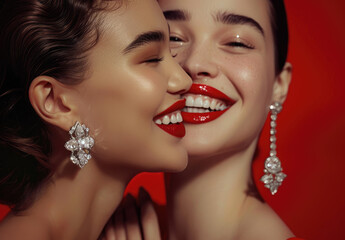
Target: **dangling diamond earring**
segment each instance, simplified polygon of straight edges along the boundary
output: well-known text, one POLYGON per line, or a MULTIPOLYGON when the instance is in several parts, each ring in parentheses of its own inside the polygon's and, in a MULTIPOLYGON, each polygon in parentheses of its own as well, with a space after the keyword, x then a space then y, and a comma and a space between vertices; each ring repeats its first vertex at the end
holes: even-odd
POLYGON ((65 143, 65 148, 70 151, 72 152, 70 158, 70 160, 81 168, 83 168, 91 158, 91 156, 90 151, 94 144, 94 140, 93 138, 89 136, 89 130, 84 124, 82 125, 78 122, 76 122, 74 126, 72 126, 69 132, 70 136, 71 137, 69 141, 65 143))
POLYGON ((269 189, 273 196, 277 191, 279 186, 280 186, 287 175, 282 172, 281 163, 279 159, 276 155, 277 154, 276 149, 276 122, 278 113, 282 110, 282 106, 279 102, 275 102, 270 106, 271 116, 271 120, 270 127, 271 125, 270 134, 270 156, 266 159, 265 163, 265 167, 264 171, 265 175, 261 177, 261 181, 265 184, 265 187, 269 189))

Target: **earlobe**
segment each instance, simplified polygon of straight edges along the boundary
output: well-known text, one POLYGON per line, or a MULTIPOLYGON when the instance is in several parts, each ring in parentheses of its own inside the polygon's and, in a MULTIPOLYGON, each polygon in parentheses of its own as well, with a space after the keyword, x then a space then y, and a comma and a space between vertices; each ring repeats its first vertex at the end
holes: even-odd
POLYGON ((286 99, 289 87, 291 81, 292 73, 292 65, 288 62, 286 62, 283 69, 280 74, 276 77, 273 89, 273 97, 272 102, 274 102, 276 101, 281 103, 282 105, 286 99))
POLYGON ((61 128, 68 131, 70 126, 77 120, 73 118, 73 108, 69 105, 66 88, 60 83, 56 79, 46 76, 39 76, 33 80, 30 86, 29 91, 29 97, 31 104, 38 115, 46 122, 53 125, 61 128))

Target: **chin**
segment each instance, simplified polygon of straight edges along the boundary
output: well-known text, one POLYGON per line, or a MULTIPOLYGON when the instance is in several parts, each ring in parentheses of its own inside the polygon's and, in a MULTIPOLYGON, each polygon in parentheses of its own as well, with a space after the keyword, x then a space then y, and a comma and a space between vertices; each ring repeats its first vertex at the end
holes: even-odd
POLYGON ((184 138, 182 142, 188 153, 189 158, 190 157, 203 157, 214 154, 214 153, 218 151, 220 147, 220 144, 216 142, 220 139, 216 137, 215 139, 206 136, 198 135, 196 134, 195 136, 189 135, 184 138))
POLYGON ((158 161, 161 164, 153 171, 157 171, 170 172, 172 173, 177 172, 181 172, 186 169, 186 168, 188 164, 188 155, 186 151, 185 150, 181 151, 175 150, 172 155, 166 156, 169 154, 168 153, 161 157, 158 161))

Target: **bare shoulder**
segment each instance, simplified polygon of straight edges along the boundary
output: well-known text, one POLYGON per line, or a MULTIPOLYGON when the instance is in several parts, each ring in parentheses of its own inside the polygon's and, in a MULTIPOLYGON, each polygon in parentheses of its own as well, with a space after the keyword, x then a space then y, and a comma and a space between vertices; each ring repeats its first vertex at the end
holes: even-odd
POLYGON ((250 197, 246 202, 244 208, 241 224, 239 231, 241 240, 251 239, 262 240, 285 240, 289 238, 294 236, 290 229, 274 211, 270 206, 265 203, 263 203, 258 200, 254 198, 250 197))
POLYGON ((49 235, 44 229, 44 225, 37 220, 26 217, 14 216, 9 214, 7 217, 0 222, 0 239, 6 239, 10 240, 15 239, 20 239, 35 240, 46 239, 44 240, 50 239, 49 235))

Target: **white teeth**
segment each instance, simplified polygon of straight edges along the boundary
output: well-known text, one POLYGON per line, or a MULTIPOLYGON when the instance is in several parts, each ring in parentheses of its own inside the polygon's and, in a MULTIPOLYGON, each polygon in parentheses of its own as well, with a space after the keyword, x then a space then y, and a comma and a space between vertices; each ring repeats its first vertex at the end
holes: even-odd
POLYGON ((183 120, 182 116, 180 112, 179 112, 176 114, 177 122, 179 122, 179 123, 183 121, 183 120))
POLYGON ((163 118, 163 124, 168 125, 170 123, 170 119, 166 114, 163 118))
POLYGON ((177 123, 177 119, 175 115, 173 113, 171 116, 171 123, 174 123, 172 124, 177 123))
POLYGON ((182 110, 183 112, 196 113, 206 113, 211 111, 209 109, 199 108, 191 107, 187 107, 182 110))
POLYGON ((220 105, 222 104, 218 103, 217 104, 215 109, 218 110, 220 110, 220 105))
POLYGON ((210 98, 210 97, 202 95, 187 95, 186 98, 186 107, 182 110, 183 112, 196 113, 204 113, 214 111, 220 111, 224 110, 228 107, 227 104, 222 101, 222 100, 210 98))
POLYGON ((159 125, 163 124, 166 125, 170 124, 170 123, 174 124, 178 123, 183 122, 183 120, 182 116, 180 112, 176 112, 171 114, 165 115, 166 116, 160 118, 160 119, 155 120, 155 123, 159 125))
POLYGON ((201 112, 204 113, 206 109, 213 111, 220 111, 224 110, 228 107, 226 103, 219 99, 213 98, 208 97, 210 96, 188 94, 186 97, 186 106, 183 111, 186 112, 197 113, 201 112), (199 110, 202 109, 202 111, 199 110))
POLYGON ((197 97, 199 98, 196 98, 194 103, 194 107, 203 107, 203 102, 201 97, 197 97))
POLYGON ((209 108, 210 106, 210 101, 207 99, 206 99, 203 104, 204 109, 205 108, 209 108))
POLYGON ((217 102, 214 100, 213 99, 210 105, 210 108, 213 110, 215 110, 217 102))
POLYGON ((211 98, 207 96, 201 95, 187 95, 186 98, 186 107, 190 107, 205 108, 211 108, 209 107, 216 109, 222 105, 226 105, 226 103, 219 99, 211 98))
POLYGON ((190 107, 194 106, 194 98, 190 96, 188 98, 187 96, 186 102, 186 106, 192 106, 190 107))

